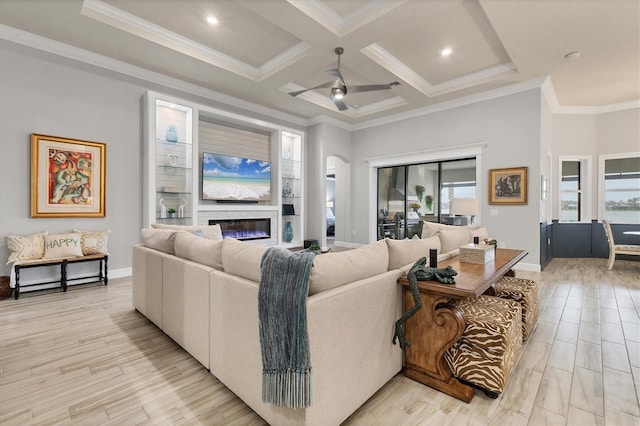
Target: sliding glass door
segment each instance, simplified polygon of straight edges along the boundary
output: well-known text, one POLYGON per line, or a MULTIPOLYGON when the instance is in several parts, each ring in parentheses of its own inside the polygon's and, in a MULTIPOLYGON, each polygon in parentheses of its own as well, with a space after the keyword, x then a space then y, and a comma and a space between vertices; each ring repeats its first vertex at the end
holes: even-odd
POLYGON ((451 201, 455 198, 476 199, 476 159, 470 159, 446 161, 378 168, 377 239, 385 238, 398 239, 421 237, 422 221, 452 223, 451 201))

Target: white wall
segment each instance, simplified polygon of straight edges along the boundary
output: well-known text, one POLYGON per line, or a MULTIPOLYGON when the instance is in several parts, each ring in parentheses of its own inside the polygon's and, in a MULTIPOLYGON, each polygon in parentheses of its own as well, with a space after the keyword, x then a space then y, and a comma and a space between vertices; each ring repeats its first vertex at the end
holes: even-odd
POLYGON ((343 163, 335 161, 336 183, 336 231, 335 242, 350 242, 351 219, 349 215, 351 207, 351 188, 349 184, 351 149, 351 132, 346 130, 326 123, 322 123, 309 127, 307 137, 307 189, 306 193, 307 211, 307 220, 306 239, 317 239, 322 247, 326 247, 326 181, 327 157, 332 156, 338 157, 343 163))
POLYGON ((525 92, 397 122, 356 131, 353 136, 352 186, 353 190, 352 222, 356 231, 355 242, 368 243, 369 229, 373 224, 369 223, 369 173, 366 158, 409 153, 437 148, 447 148, 476 143, 486 143, 482 155, 479 188, 482 225, 487 226, 491 235, 510 247, 528 250, 529 256, 523 261, 535 265, 539 265, 539 201, 541 96, 539 88, 525 92), (527 166, 529 170, 529 203, 522 206, 497 206, 488 204, 488 169, 527 166), (496 210, 499 216, 489 216, 490 210, 496 210))

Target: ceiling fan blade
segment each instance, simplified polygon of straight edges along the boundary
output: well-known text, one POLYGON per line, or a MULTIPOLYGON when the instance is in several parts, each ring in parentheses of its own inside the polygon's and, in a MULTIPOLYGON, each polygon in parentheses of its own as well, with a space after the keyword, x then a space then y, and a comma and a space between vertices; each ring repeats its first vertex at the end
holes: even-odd
POLYGON ((368 85, 350 86, 348 87, 349 93, 355 93, 372 91, 385 90, 390 89, 395 86, 400 84, 396 81, 388 84, 368 85))
POLYGON ((289 92, 290 95, 294 97, 299 95, 307 91, 313 90, 321 88, 325 88, 332 87, 334 84, 333 80, 314 87, 306 89, 304 89, 292 92, 289 92))
POLYGON ((342 84, 346 85, 346 83, 339 69, 338 68, 334 68, 334 69, 327 70, 328 73, 337 77, 342 81, 342 84))
POLYGON ((340 111, 343 111, 348 109, 348 108, 341 100, 333 99, 334 104, 335 104, 340 111))

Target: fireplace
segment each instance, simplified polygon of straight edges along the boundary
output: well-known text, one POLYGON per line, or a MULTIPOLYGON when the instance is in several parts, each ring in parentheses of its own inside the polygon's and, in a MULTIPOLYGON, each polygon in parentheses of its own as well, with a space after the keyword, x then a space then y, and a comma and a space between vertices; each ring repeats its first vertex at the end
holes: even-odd
POLYGON ((254 219, 209 219, 207 224, 212 225, 218 224, 221 227, 223 238, 229 237, 241 240, 254 240, 267 239, 271 238, 270 232, 271 228, 271 218, 256 218, 254 219))

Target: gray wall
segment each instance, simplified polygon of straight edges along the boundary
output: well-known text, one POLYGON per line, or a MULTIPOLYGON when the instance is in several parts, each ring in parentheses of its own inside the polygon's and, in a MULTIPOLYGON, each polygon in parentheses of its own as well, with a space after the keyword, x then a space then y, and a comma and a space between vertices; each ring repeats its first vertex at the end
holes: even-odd
POLYGON ((558 204, 558 194, 559 176, 558 169, 559 157, 576 155, 585 156, 591 156, 591 170, 592 184, 590 188, 592 199, 591 219, 598 219, 598 155, 634 152, 640 152, 640 108, 626 110, 600 114, 585 115, 563 114, 553 115, 553 182, 552 211, 553 219, 559 219, 558 204))
POLYGON ((352 187, 358 189, 352 192, 352 222, 356 231, 355 242, 366 243, 371 225, 369 221, 369 171, 365 158, 408 153, 438 148, 448 148, 475 143, 483 143, 487 145, 482 154, 479 192, 481 199, 481 224, 489 229, 489 234, 510 247, 524 249, 530 253, 524 262, 539 265, 539 224, 540 193, 539 188, 541 132, 541 90, 537 89, 397 122, 356 131, 353 135, 352 187), (489 206, 487 182, 488 169, 527 166, 529 174, 529 203, 522 206, 489 206), (490 210, 496 210, 499 216, 489 216, 490 210))
MULTIPOLYGON (((129 268, 131 264, 131 248, 138 240, 141 224, 142 177, 141 170, 141 98, 147 89, 138 85, 104 76, 100 73, 87 71, 86 67, 76 67, 51 58, 47 54, 33 55, 26 49, 6 49, 6 43, 1 43, 0 48, 0 126, 2 133, 0 167, 3 182, 2 205, 0 212, 0 236, 8 233, 25 234, 46 230, 50 233, 71 232, 73 228, 92 230, 111 229, 109 237, 110 269, 129 268), (31 132, 106 143, 106 218, 30 218, 30 136, 31 132)), ((0 247, 0 259, 8 259, 8 251, 5 242, 0 247)), ((2 275, 9 275, 9 267, 2 265, 2 275)))
MULTIPOLYGON (((51 233, 64 233, 76 228, 91 230, 110 229, 109 242, 109 271, 126 274, 131 266, 131 251, 134 244, 138 243, 142 221, 142 128, 143 120, 142 97, 149 89, 197 103, 265 120, 295 129, 301 129, 300 125, 277 118, 273 118, 150 82, 127 76, 6 41, 0 39, 0 123, 2 151, 0 158, 0 197, 2 204, 0 211, 0 237, 9 233, 28 234, 45 230, 51 233), (31 132, 106 143, 106 218, 30 218, 30 136, 31 132)), ((0 246, 0 258, 3 263, 9 257, 5 241, 0 246)), ((1 265, 0 275, 7 275, 11 272, 7 266, 1 265)), ((40 274, 36 273, 26 279, 36 278, 40 274)))

